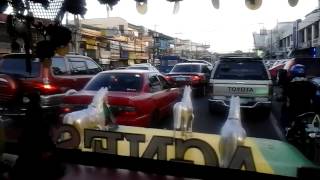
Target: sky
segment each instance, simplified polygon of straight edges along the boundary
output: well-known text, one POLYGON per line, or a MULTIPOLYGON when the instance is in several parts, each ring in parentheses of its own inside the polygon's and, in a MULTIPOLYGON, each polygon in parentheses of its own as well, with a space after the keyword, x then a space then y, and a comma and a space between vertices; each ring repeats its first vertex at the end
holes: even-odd
MULTIPOLYGON (((257 10, 253 11, 246 8, 245 4, 245 0, 220 0, 220 9, 214 9, 210 0, 184 0, 180 2, 180 10, 177 14, 173 14, 173 8, 174 4, 164 0, 148 0, 148 12, 144 15, 139 14, 136 10, 136 4, 134 0, 120 0, 110 13, 110 17, 121 17, 125 19, 130 23, 137 25, 141 25, 153 30, 175 37, 185 39, 189 39, 195 42, 210 44, 211 46, 210 51, 215 52, 230 52, 238 50, 247 51, 253 49, 253 38, 252 33, 264 27, 269 29, 275 26, 277 22, 289 21, 293 21, 297 19, 304 19, 305 15, 318 7, 318 0, 300 0, 296 7, 290 7, 286 0, 263 0, 262 6, 257 10)), ((100 5, 97 0, 87 0, 87 12, 84 19, 97 18, 103 18, 107 16, 106 6, 100 5)))

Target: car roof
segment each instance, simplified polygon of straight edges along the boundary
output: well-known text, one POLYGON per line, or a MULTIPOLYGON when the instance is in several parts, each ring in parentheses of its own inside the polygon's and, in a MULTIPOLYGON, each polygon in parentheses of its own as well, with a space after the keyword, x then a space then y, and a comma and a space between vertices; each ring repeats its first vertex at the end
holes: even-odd
POLYGON ((138 64, 134 64, 130 66, 145 66, 152 67, 152 64, 148 63, 142 63, 138 64))
MULTIPOLYGON (((9 53, 11 54, 6 54, 1 57, 5 58, 23 58, 27 56, 27 54, 23 53, 9 53)), ((80 57, 85 58, 89 58, 91 57, 81 55, 71 54, 66 54, 65 56, 68 57, 80 57)), ((56 55, 54 56, 52 57, 64 57, 64 56, 56 55)))
POLYGON ((220 60, 223 61, 259 61, 263 62, 261 58, 257 57, 241 57, 233 56, 235 57, 231 56, 226 56, 228 57, 220 57, 220 60))
POLYGON ((207 65, 205 63, 197 62, 185 62, 183 63, 179 63, 175 65, 207 65))
POLYGON ((155 71, 146 70, 134 69, 116 69, 112 70, 109 70, 101 72, 102 73, 137 73, 142 74, 155 73, 155 71))
POLYGON ((204 63, 207 64, 211 64, 211 63, 205 60, 200 60, 192 59, 188 59, 186 60, 187 64, 189 62, 204 63))

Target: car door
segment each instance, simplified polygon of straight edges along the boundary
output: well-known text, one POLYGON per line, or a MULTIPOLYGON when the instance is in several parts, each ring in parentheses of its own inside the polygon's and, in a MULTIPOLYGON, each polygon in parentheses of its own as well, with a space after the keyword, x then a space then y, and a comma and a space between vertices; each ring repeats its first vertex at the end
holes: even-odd
POLYGON ((205 65, 203 66, 202 67, 202 73, 204 74, 205 78, 205 83, 209 83, 209 81, 211 73, 210 69, 205 65))
POLYGON ((158 77, 160 81, 162 86, 162 90, 163 96, 161 100, 163 101, 163 112, 167 114, 168 113, 170 112, 173 106, 173 104, 177 99, 178 93, 178 89, 176 88, 171 88, 171 86, 163 76, 159 75, 158 76, 158 77))
POLYGON ((156 110, 158 110, 160 114, 160 115, 165 111, 166 103, 167 103, 165 97, 166 99, 166 94, 163 92, 166 90, 164 90, 160 81, 158 78, 157 74, 150 74, 149 79, 150 91, 152 95, 152 98, 156 106, 156 110))

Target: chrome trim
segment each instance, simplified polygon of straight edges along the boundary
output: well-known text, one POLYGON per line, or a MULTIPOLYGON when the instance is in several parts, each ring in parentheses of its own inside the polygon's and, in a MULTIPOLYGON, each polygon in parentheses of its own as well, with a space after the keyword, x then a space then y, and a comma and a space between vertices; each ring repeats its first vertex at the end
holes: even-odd
MULTIPOLYGON (((255 108, 259 106, 271 106, 271 101, 268 101, 264 102, 256 102, 254 105, 250 106, 240 105, 241 108, 246 108, 250 109, 255 108)), ((220 104, 225 107, 230 107, 230 105, 229 105, 223 100, 217 100, 209 98, 208 101, 214 103, 220 104)))
POLYGON ((0 77, 0 81, 3 82, 8 83, 10 81, 5 80, 7 79, 1 78, 0 77))
POLYGON ((41 104, 40 102, 42 108, 48 108, 58 106, 62 103, 62 99, 64 95, 65 97, 65 93, 61 94, 47 95, 42 95, 40 96, 41 100, 41 104))

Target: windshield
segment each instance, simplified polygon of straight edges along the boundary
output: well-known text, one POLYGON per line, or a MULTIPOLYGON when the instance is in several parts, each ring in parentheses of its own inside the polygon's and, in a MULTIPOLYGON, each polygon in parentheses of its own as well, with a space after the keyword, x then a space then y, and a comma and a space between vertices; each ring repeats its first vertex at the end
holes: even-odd
POLYGON ((128 73, 102 73, 98 75, 94 78, 94 79, 90 81, 84 89, 85 90, 93 91, 97 91, 101 88, 104 87, 108 88, 109 91, 132 92, 138 92, 141 90, 142 82, 142 77, 140 74, 128 73))
MULTIPOLYGON (((296 177, 308 172, 320 173, 320 143, 320 24, 320 0, 0 0, 0 166, 6 165, 4 176, 9 176, 7 172, 20 175, 24 179, 50 179, 54 171, 62 169, 63 178, 93 179, 114 178, 118 173, 126 172, 122 179, 140 179, 141 171, 152 174, 141 177, 159 178, 153 174, 178 176, 182 178, 215 179, 216 170, 227 176, 229 171, 240 173, 236 178, 249 173, 261 175, 276 175, 288 177, 296 177), (38 178, 26 175, 42 171, 47 177, 38 178), (110 173, 98 167, 116 170, 110 173), (35 57, 29 62, 23 57, 35 57), (18 156, 17 162, 10 154, 18 156), (7 164, 7 159, 14 161, 7 164), (34 167, 30 162, 36 162, 34 167)), ((3 171, 0 167, 0 180, 3 171)), ((12 177, 4 179, 20 179, 12 177)))

